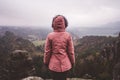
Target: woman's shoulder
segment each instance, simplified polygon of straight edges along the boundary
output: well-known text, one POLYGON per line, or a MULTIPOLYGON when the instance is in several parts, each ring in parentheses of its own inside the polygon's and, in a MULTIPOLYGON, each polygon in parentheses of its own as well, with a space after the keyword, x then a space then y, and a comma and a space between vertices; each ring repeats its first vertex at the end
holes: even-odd
POLYGON ((70 33, 66 31, 65 33, 69 35, 70 35, 70 33))
POLYGON ((47 36, 49 38, 53 37, 54 35, 55 37, 55 33, 54 32, 50 32, 47 36))
POLYGON ((54 34, 54 32, 51 32, 47 35, 49 36, 54 34))
POLYGON ((71 36, 71 33, 67 32, 65 32, 66 35, 71 36))

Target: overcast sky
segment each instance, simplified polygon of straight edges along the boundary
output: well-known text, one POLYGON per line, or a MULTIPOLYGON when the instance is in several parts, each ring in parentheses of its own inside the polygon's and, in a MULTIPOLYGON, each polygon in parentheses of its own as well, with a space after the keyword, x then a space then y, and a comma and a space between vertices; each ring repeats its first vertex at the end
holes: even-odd
POLYGON ((120 0, 0 0, 0 25, 17 26, 33 26, 44 27, 51 26, 52 19, 55 15, 59 14, 63 15, 68 19, 69 25, 70 26, 75 27, 95 27, 106 24, 110 23, 119 22, 120 20, 120 0))

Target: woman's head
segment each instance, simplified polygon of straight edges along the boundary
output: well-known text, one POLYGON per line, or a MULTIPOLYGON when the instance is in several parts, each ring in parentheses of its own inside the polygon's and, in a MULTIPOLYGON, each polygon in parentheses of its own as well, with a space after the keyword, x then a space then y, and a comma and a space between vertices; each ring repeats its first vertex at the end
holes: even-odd
POLYGON ((66 28, 68 26, 68 22, 66 18, 62 15, 57 15, 53 18, 52 22, 52 26, 54 29, 57 28, 66 28))

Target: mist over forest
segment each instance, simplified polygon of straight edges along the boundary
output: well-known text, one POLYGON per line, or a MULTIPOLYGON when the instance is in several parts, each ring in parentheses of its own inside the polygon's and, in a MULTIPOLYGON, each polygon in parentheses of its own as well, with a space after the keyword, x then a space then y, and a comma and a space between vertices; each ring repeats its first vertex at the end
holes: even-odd
MULTIPOLYGON (((69 32, 74 36, 72 37, 81 38, 84 36, 117 36, 120 31, 120 26, 119 28, 120 22, 114 22, 116 23, 112 23, 104 25, 103 25, 96 27, 81 27, 77 26, 79 27, 74 26, 76 27, 72 26, 67 26, 69 27, 65 30, 69 32)), ((30 35, 34 35, 40 38, 41 39, 45 39, 48 33, 52 32, 53 31, 51 26, 49 27, 43 27, 39 26, 41 27, 37 27, 31 26, 32 27, 28 26, 30 27, 18 26, 0 26, 0 35, 3 35, 6 31, 10 31, 16 34, 17 35, 22 37, 25 38, 30 35)))

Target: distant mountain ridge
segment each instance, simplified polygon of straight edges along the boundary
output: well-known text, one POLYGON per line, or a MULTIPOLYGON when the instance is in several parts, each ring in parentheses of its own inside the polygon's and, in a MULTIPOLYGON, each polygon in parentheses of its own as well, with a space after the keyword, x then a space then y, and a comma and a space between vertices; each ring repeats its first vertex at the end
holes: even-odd
MULTIPOLYGON (((81 37, 88 36, 117 36, 120 31, 120 22, 115 22, 111 23, 99 26, 100 27, 68 27, 66 30, 71 33, 74 39, 83 38, 81 37)), ((0 26, 0 34, 1 36, 5 34, 4 33, 7 31, 10 31, 19 36, 27 39, 32 36, 32 38, 34 37, 36 39, 41 39, 39 40, 45 39, 48 33, 52 32, 52 28, 43 27, 41 28, 42 27, 37 28, 31 27, 21 27, 13 26, 15 27, 9 26, 0 26)))
MULTIPOLYGON (((32 28, 20 27, 16 27, 4 26, 0 26, 0 36, 3 36, 7 30, 8 31, 12 32, 17 36, 19 36, 26 39, 30 39, 31 41, 31 38, 39 39, 42 40, 46 39, 47 35, 51 32, 52 32, 52 28, 48 29, 49 28, 32 28)), ((68 32, 70 32, 74 39, 78 38, 78 35, 77 37, 76 33, 71 32, 73 31, 68 30, 68 32)), ((33 40, 34 40, 35 39, 33 39, 33 40)))
POLYGON ((106 24, 98 26, 88 27, 90 26, 86 27, 82 26, 74 27, 69 28, 69 31, 71 31, 80 37, 80 38, 84 36, 117 36, 119 34, 120 30, 120 21, 116 21, 118 22, 113 22, 106 24))
POLYGON ((0 26, 0 36, 3 36, 6 31, 8 31, 12 32, 17 36, 19 36, 23 38, 28 39, 30 35, 31 36, 32 35, 40 39, 45 39, 47 35, 50 31, 51 30, 43 28, 37 29, 28 28, 18 27, 14 27, 4 26, 0 26))

